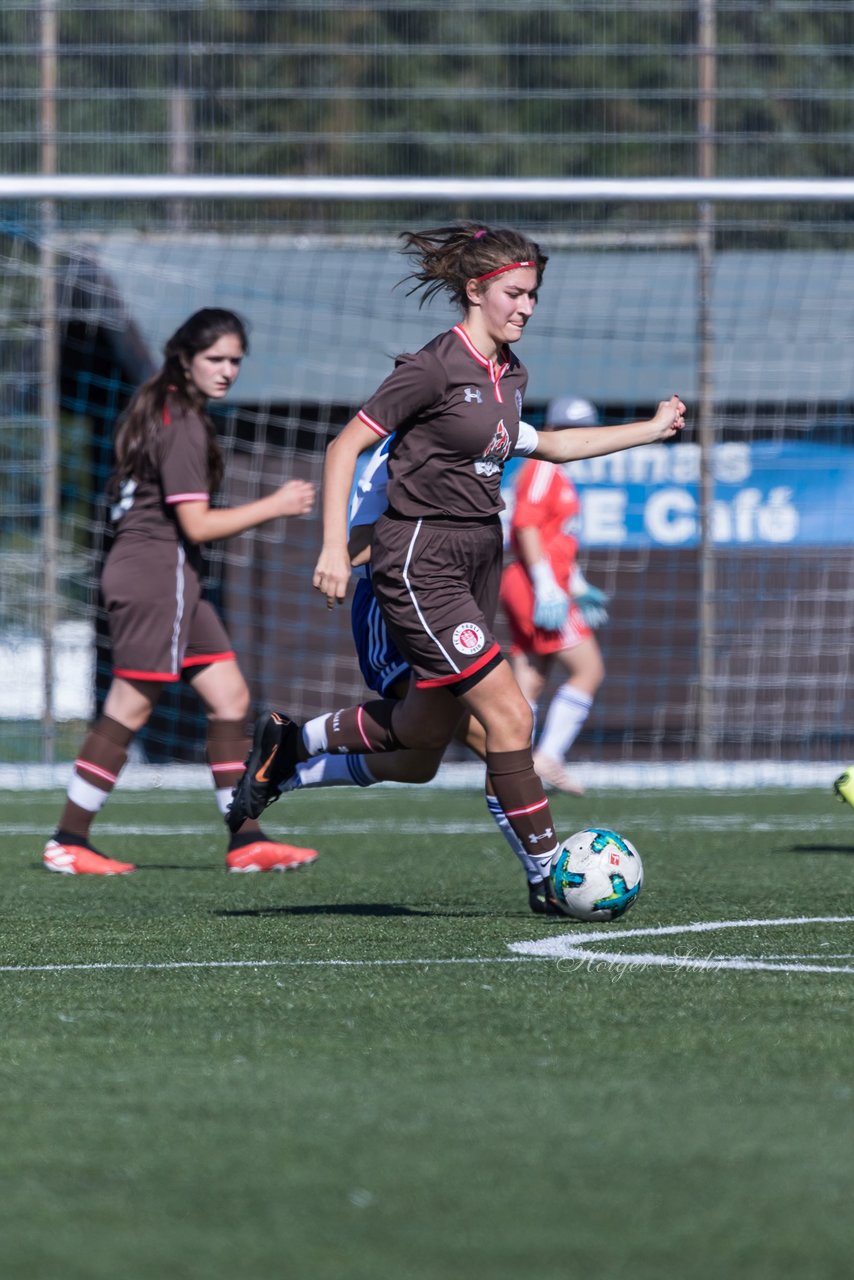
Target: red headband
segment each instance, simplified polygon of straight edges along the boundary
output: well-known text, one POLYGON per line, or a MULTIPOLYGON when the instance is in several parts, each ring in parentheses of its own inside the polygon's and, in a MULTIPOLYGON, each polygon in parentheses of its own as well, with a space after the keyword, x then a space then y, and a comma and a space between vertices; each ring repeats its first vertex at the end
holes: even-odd
POLYGON ((526 260, 511 263, 477 277, 475 279, 480 282, 518 268, 535 268, 537 264, 533 261, 526 260))

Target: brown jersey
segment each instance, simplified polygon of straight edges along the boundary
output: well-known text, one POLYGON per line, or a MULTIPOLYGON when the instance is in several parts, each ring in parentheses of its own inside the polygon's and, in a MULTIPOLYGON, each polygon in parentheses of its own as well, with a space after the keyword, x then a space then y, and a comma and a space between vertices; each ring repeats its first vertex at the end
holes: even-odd
POLYGON ((177 681, 182 673, 235 657, 227 633, 211 604, 202 597, 202 552, 183 537, 174 510, 177 503, 209 500, 208 436, 205 424, 197 413, 184 409, 171 396, 166 403, 157 449, 157 479, 125 481, 112 513, 117 535, 103 569, 101 586, 110 626, 114 674, 130 680, 177 681))
POLYGON ((182 501, 209 501, 208 435, 205 424, 197 413, 182 406, 170 396, 164 408, 163 423, 157 442, 157 477, 153 479, 130 479, 123 483, 118 500, 111 509, 117 536, 124 538, 132 535, 175 543, 183 541, 173 507, 182 501))
POLYGON ((388 499, 390 508, 407 519, 442 517, 454 519, 491 518, 504 508, 499 487, 504 464, 515 448, 528 372, 508 348, 500 365, 478 352, 460 324, 438 336, 415 354, 399 356, 394 370, 359 412, 359 418, 382 438, 395 433, 388 457, 388 499))

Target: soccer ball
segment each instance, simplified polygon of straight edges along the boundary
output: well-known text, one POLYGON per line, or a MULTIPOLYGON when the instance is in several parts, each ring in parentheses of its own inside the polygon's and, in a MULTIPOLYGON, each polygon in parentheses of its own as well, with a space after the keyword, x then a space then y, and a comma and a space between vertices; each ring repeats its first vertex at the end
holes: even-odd
POLYGON ((605 828, 587 828, 572 835, 563 843, 552 861, 551 878, 558 905, 565 914, 584 921, 610 921, 622 917, 636 902, 643 884, 643 871, 640 856, 631 842, 613 831, 605 828))

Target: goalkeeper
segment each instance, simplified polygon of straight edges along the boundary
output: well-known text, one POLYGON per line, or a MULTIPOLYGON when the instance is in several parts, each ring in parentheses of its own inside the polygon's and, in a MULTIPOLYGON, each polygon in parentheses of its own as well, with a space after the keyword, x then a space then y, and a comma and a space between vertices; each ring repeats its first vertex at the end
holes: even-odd
MULTIPOLYGON (((515 481, 515 502, 510 525, 510 543, 515 559, 502 574, 501 600, 511 629, 511 659, 516 679, 534 712, 536 732, 538 705, 555 660, 567 675, 549 704, 534 753, 534 768, 544 783, 569 794, 582 795, 584 790, 566 767, 565 759, 583 726, 606 672, 594 630, 608 621, 608 596, 587 582, 577 563, 580 504, 578 492, 566 468, 546 461, 526 460, 515 481)), ((574 397, 563 397, 549 402, 543 431, 601 424, 598 412, 589 401, 574 397)))

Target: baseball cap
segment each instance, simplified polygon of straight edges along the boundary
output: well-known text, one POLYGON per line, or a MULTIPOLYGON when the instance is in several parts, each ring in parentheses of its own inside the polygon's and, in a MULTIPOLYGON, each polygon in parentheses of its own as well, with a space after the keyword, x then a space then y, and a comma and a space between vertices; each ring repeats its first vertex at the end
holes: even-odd
POLYGON ((579 426, 590 426, 601 425, 601 419, 595 406, 587 400, 579 397, 569 396, 554 398, 549 402, 545 417, 545 426, 556 429, 579 426))

